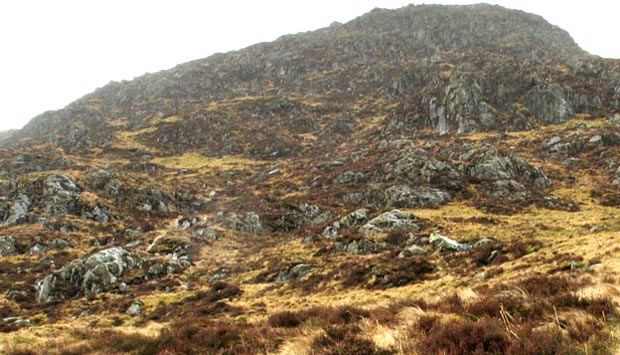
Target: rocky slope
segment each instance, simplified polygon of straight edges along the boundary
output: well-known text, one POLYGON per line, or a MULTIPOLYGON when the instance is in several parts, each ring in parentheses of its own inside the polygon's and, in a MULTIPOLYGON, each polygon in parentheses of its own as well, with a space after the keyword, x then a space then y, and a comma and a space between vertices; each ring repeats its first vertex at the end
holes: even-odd
POLYGON ((0 280, 0 350, 11 354, 38 353, 240 354, 244 353, 317 354, 501 353, 510 354, 608 353, 614 346, 619 289, 614 254, 618 249, 620 160, 620 61, 594 57, 581 50, 565 32, 534 15, 490 5, 452 6, 420 5, 394 10, 375 10, 352 21, 184 64, 166 71, 108 85, 60 110, 39 115, 12 137, 0 140, 0 269, 5 277, 0 280))

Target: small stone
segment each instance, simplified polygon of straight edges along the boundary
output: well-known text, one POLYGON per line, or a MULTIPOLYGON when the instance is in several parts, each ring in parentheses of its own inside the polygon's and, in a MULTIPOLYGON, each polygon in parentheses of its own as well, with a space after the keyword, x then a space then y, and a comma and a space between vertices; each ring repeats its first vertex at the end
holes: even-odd
POLYGON ((142 309, 143 305, 141 302, 137 301, 138 302, 135 302, 127 309, 126 314, 131 317, 134 317, 139 315, 142 313, 142 309))
POLYGON ((589 141, 591 143, 597 144, 597 143, 601 142, 602 138, 600 135, 596 135, 592 137, 591 137, 589 141))

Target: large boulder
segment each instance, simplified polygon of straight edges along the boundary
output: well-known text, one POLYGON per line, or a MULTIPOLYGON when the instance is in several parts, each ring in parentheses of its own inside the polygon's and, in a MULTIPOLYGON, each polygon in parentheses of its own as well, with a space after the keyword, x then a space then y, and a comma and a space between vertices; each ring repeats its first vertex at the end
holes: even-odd
POLYGON ((49 302, 69 298, 81 293, 86 296, 106 291, 113 288, 117 285, 119 280, 127 271, 139 266, 143 262, 140 258, 120 247, 113 247, 93 254, 84 260, 80 260, 63 267, 55 273, 51 274, 36 282, 37 298, 38 302, 49 302))
POLYGON ((372 236, 397 230, 404 230, 417 231, 421 229, 421 220, 412 214, 395 209, 380 215, 371 220, 360 228, 359 228, 358 233, 365 236, 372 236))

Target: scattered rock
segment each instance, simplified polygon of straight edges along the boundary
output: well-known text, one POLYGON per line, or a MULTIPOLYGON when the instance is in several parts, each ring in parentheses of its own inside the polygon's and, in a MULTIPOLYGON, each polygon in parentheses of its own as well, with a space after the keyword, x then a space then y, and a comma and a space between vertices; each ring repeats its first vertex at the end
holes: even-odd
POLYGON ((341 230, 350 228, 354 226, 362 225, 368 221, 368 214, 370 210, 363 208, 352 212, 343 217, 338 221, 334 222, 333 224, 326 227, 323 232, 323 237, 327 239, 332 239, 336 238, 341 230))
POLYGON ((122 184, 117 175, 104 170, 99 170, 85 176, 84 180, 84 184, 90 189, 98 192, 102 192, 106 198, 113 198, 119 196, 122 184))
POLYGON ((488 237, 481 237, 478 241, 473 244, 473 248, 478 248, 495 243, 498 241, 488 237))

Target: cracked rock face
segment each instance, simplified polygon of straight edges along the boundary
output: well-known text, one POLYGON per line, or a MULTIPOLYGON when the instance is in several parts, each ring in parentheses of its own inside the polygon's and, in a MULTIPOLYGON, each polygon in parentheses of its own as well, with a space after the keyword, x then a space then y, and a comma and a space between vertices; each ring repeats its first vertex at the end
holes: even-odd
POLYGON ((572 103, 565 89, 556 82, 545 87, 537 86, 530 90, 526 96, 525 104, 533 115, 547 124, 556 124, 565 122, 573 117, 574 112, 572 103))

